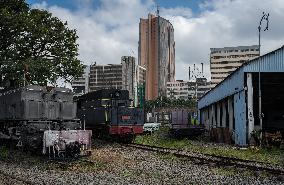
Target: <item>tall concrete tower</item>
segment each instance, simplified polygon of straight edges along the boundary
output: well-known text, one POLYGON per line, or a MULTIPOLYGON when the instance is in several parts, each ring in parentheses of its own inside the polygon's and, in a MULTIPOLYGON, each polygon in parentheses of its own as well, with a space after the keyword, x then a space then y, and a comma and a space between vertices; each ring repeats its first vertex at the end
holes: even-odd
POLYGON ((135 58, 131 56, 123 56, 121 57, 122 71, 122 89, 124 90, 128 90, 129 92, 130 99, 134 100, 135 92, 135 84, 136 78, 135 80, 135 75, 136 69, 135 71, 136 65, 135 58))
POLYGON ((146 100, 153 100, 160 96, 166 96, 167 82, 175 81, 175 48, 174 33, 174 29, 171 23, 167 20, 159 16, 159 13, 157 16, 149 14, 147 19, 140 19, 139 30, 139 35, 138 62, 140 66, 146 68, 146 85, 145 96, 146 100))

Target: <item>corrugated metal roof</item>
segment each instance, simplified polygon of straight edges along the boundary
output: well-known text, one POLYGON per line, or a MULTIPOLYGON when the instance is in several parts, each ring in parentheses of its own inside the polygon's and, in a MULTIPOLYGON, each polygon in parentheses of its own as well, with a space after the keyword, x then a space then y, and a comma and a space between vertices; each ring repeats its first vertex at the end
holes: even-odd
POLYGON ((210 91, 204 96, 200 99, 198 103, 198 107, 199 109, 207 106, 213 103, 223 99, 238 92, 243 90, 243 86, 244 82, 243 83, 244 78, 243 76, 244 74, 242 68, 233 73, 235 74, 228 77, 214 88, 210 91))
POLYGON ((207 106, 213 103, 221 100, 231 95, 243 90, 244 86, 244 73, 247 72, 258 72, 259 70, 259 61, 260 63, 260 71, 263 72, 284 72, 284 46, 282 46, 282 47, 278 49, 268 53, 262 56, 252 60, 244 64, 232 73, 210 91, 205 94, 199 101, 198 103, 198 107, 199 109, 207 106))
POLYGON ((260 65, 260 71, 263 72, 284 72, 284 48, 282 47, 278 49, 256 59, 251 61, 245 65, 244 66, 244 72, 258 72, 259 70, 259 63, 260 65))

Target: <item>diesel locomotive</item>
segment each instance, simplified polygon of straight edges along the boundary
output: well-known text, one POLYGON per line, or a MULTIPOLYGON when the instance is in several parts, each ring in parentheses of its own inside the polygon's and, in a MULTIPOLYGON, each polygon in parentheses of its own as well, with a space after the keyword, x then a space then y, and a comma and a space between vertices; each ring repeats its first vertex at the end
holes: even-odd
POLYGON ((64 88, 53 88, 34 85, 30 85, 24 87, 0 92, 0 139, 6 141, 8 140, 15 141, 20 148, 38 151, 53 157, 70 157, 79 156, 91 148, 91 139, 92 131, 83 129, 80 120, 76 118, 76 114, 77 108, 76 104, 73 100, 73 94, 70 89, 64 88))
POLYGON ((104 89, 88 93, 77 98, 77 107, 78 105, 77 117, 85 124, 86 128, 92 130, 94 136, 103 137, 109 137, 129 142, 133 139, 135 135, 143 133, 144 117, 144 108, 131 107, 131 101, 129 98, 129 93, 127 90, 109 89, 104 89))

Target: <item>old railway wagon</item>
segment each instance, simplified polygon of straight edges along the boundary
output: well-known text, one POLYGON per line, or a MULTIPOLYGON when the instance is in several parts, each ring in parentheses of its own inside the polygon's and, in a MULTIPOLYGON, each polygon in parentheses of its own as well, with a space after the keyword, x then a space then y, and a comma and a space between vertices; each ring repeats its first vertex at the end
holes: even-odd
POLYGON ((188 112, 190 111, 179 109, 181 110, 173 110, 170 115, 171 115, 170 132, 172 136, 179 137, 184 137, 193 138, 198 136, 204 133, 204 125, 202 125, 198 124, 196 119, 192 119, 193 115, 193 112, 188 112))
POLYGON ((15 140, 18 146, 27 149, 42 151, 43 154, 49 154, 50 156, 59 157, 78 156, 91 147, 91 136, 92 132, 89 130, 82 130, 80 120, 76 118, 76 111, 77 107, 73 100, 73 94, 70 89, 64 88, 49 88, 33 85, 0 92, 0 138, 3 140, 15 140))
POLYGON ((117 138, 117 139, 129 142, 133 139, 135 135, 143 133, 144 117, 144 110, 141 108, 136 108, 131 106, 131 101, 129 98, 129 93, 127 90, 109 89, 103 89, 80 96, 77 100, 77 104, 78 108, 77 115, 86 126, 86 128, 93 130, 93 135, 105 137, 106 136, 112 136, 112 138, 117 138))

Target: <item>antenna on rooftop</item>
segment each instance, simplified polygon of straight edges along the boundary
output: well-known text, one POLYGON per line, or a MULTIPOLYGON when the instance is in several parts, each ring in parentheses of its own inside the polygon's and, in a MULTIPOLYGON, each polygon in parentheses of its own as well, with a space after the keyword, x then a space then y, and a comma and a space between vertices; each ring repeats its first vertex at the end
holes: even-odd
POLYGON ((157 3, 157 9, 156 13, 159 18, 159 5, 157 3))
POLYGON ((190 65, 189 67, 189 72, 188 70, 189 74, 188 72, 189 76, 189 82, 191 78, 190 74, 191 76, 190 65))

